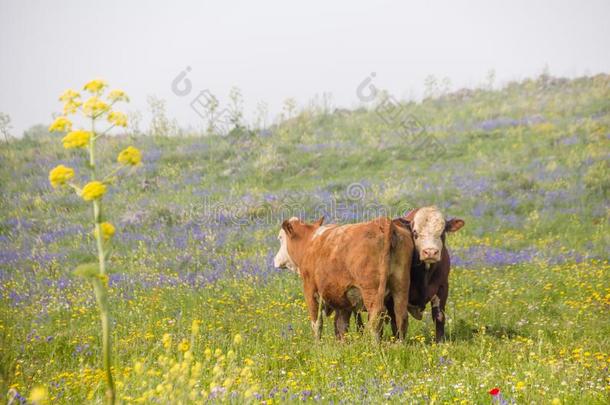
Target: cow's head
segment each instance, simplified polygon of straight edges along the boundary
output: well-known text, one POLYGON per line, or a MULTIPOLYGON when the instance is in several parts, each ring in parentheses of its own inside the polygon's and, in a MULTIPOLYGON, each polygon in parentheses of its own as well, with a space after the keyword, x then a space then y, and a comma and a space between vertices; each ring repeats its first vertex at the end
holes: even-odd
POLYGON ((414 241, 415 247, 419 255, 420 260, 428 264, 432 264, 440 261, 446 232, 456 232, 464 226, 464 221, 456 218, 446 221, 438 208, 431 206, 418 209, 412 219, 409 219, 410 226, 414 241))
POLYGON ((274 266, 277 268, 285 268, 295 272, 299 273, 298 265, 304 252, 306 245, 310 240, 313 233, 322 225, 324 218, 321 218, 313 224, 307 224, 295 217, 293 217, 283 222, 277 238, 280 242, 280 248, 274 258, 274 266))

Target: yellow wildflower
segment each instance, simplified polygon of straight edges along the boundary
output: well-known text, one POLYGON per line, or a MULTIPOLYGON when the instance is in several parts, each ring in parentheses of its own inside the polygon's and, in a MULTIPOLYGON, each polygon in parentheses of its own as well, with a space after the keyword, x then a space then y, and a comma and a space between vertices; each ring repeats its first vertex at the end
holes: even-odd
POLYGON ((108 115, 107 120, 111 123, 116 126, 125 127, 127 126, 127 115, 124 113, 116 111, 111 111, 108 115))
POLYGON ((234 337, 233 342, 236 345, 240 345, 242 342, 242 338, 240 334, 236 334, 234 337))
POLYGON ((62 93, 59 98, 59 101, 66 102, 75 100, 75 99, 80 97, 79 93, 72 89, 68 89, 62 93))
POLYGON ((71 114, 75 113, 77 109, 82 103, 76 99, 80 98, 80 94, 72 89, 67 89, 59 98, 60 101, 64 102, 64 114, 71 114))
POLYGON ((49 126, 48 130, 51 132, 64 132, 68 131, 72 129, 72 123, 68 118, 64 116, 60 116, 55 119, 53 123, 49 126))
POLYGON ((83 89, 88 91, 91 93, 98 93, 102 90, 107 86, 107 84, 104 80, 100 79, 94 79, 84 85, 83 89))
POLYGON ((188 351, 189 347, 189 343, 185 338, 180 344, 179 342, 178 349, 183 352, 184 352, 188 351))
POLYGON ((232 378, 228 377, 224 380, 223 385, 223 387, 228 389, 233 385, 234 381, 232 378))
POLYGON ((64 148, 68 149, 73 148, 77 148, 84 147, 88 146, 91 136, 91 132, 83 130, 73 131, 68 133, 62 140, 64 148))
POLYGON ((108 95, 108 99, 112 102, 123 101, 129 102, 129 98, 123 90, 117 89, 113 89, 115 90, 110 91, 108 95))
POLYGON ((42 404, 47 403, 48 395, 47 389, 39 386, 32 389, 31 393, 30 391, 29 401, 35 404, 42 404))
POLYGON ((55 188, 58 186, 63 185, 69 180, 74 177, 74 169, 70 168, 63 165, 59 165, 50 171, 49 176, 49 180, 53 188, 55 188))
POLYGON ((171 345, 172 339, 171 335, 167 333, 165 333, 162 338, 162 341, 164 348, 168 349, 171 345))
POLYGON ((525 382, 521 381, 519 381, 518 383, 517 381, 516 387, 515 385, 516 390, 522 390, 524 389, 526 385, 525 382))
POLYGON ((134 365, 134 372, 139 375, 142 374, 143 370, 143 365, 141 362, 137 361, 136 361, 134 365))
POLYGON ((70 100, 72 101, 68 101, 64 104, 64 108, 63 110, 64 114, 68 115, 69 114, 74 114, 77 110, 82 104, 80 101, 74 100, 70 100))
POLYGON ((561 405, 561 400, 558 398, 554 398, 551 402, 552 405, 561 405))
POLYGON ((201 322, 200 320, 193 320, 192 323, 191 327, 191 331, 193 335, 197 335, 199 333, 201 322))
MULTIPOLYGON (((109 222, 104 222, 100 224, 100 226, 102 231, 102 235, 103 239, 107 241, 107 240, 111 239, 114 235, 116 230, 114 226, 114 225, 109 222)), ((95 230, 93 235, 97 236, 97 232, 95 230)))
POLYGON ((108 110, 109 106, 103 101, 97 97, 93 96, 88 99, 83 105, 83 111, 87 116, 91 117, 95 117, 108 110))
POLYGON ((101 198, 105 194, 106 190, 106 186, 102 182, 98 181, 92 181, 85 185, 82 190, 81 196, 85 201, 89 201, 101 198))
POLYGON ((141 153, 136 147, 130 146, 125 149, 119 153, 117 160, 120 163, 126 165, 136 165, 140 164, 141 160, 141 153))

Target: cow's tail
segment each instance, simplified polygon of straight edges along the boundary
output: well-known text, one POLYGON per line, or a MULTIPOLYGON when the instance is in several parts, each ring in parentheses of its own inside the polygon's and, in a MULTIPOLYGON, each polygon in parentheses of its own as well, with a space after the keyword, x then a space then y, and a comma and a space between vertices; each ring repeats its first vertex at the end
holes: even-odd
POLYGON ((381 261, 380 265, 381 269, 381 276, 378 291, 383 301, 387 287, 388 280, 391 270, 392 246, 393 242, 394 228, 392 221, 388 218, 383 218, 382 230, 385 238, 381 255, 381 261))

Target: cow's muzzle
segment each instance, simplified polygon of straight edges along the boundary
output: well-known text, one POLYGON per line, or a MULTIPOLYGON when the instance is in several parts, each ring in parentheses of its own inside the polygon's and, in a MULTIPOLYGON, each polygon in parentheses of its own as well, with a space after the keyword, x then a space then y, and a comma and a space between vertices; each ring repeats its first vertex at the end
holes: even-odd
POLYGON ((421 251, 420 255, 420 259, 424 262, 430 264, 432 264, 440 261, 441 257, 440 252, 440 250, 436 248, 426 248, 421 251))

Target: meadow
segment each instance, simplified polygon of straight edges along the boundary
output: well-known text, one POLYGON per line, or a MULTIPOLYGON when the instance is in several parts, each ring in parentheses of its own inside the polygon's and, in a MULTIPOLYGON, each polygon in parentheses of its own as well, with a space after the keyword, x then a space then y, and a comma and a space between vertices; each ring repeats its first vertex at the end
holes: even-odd
MULTIPOLYGON (((237 128, 226 135, 159 136, 129 133, 104 139, 99 145, 99 161, 114 161, 115 151, 134 144, 142 150, 142 164, 105 196, 105 209, 117 228, 107 263, 115 374, 120 403, 282 402, 365 403, 608 403, 610 399, 610 265, 609 261, 610 123, 610 75, 566 80, 543 75, 495 89, 472 89, 393 106, 415 118, 426 128, 419 138, 434 137, 443 147, 439 150, 405 141, 401 128, 381 118, 378 108, 328 111, 312 106, 265 130, 237 128), (272 259, 279 246, 277 236, 282 219, 296 214, 310 221, 325 213, 328 222, 349 223, 373 218, 377 214, 397 215, 409 208, 435 204, 449 217, 464 218, 466 226, 448 239, 452 262, 445 343, 435 345, 429 307, 421 322, 410 317, 407 341, 397 343, 388 337, 378 343, 352 326, 345 342, 336 342, 328 319, 321 342, 313 339, 297 274, 273 268, 272 259)), ((50 187, 47 174, 56 165, 83 166, 86 155, 64 151, 57 135, 43 134, 3 143, 0 152, 0 395, 3 402, 26 403, 33 389, 44 388, 49 403, 103 403, 105 378, 101 368, 98 312, 90 285, 73 275, 73 268, 94 258, 95 242, 88 224, 92 212, 75 195, 50 187)))

